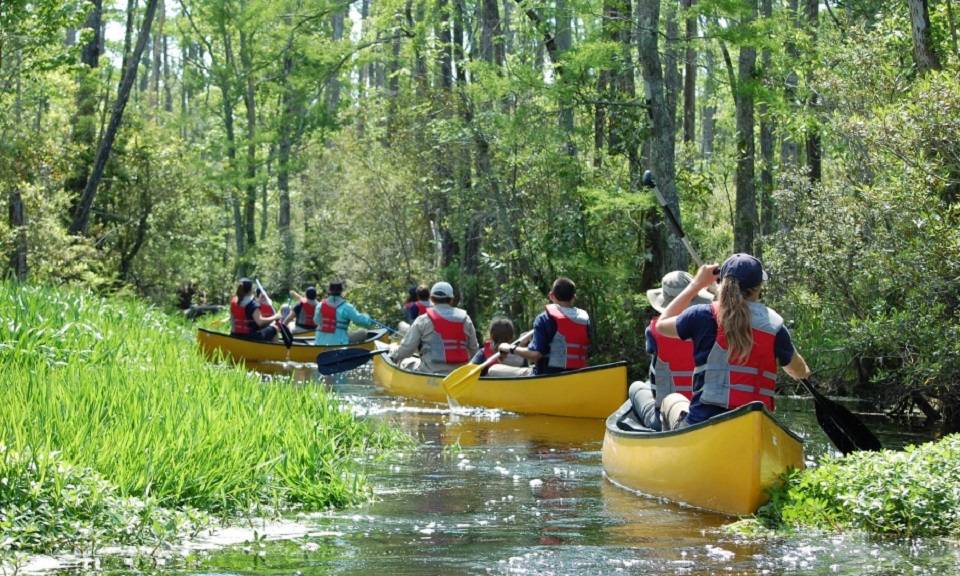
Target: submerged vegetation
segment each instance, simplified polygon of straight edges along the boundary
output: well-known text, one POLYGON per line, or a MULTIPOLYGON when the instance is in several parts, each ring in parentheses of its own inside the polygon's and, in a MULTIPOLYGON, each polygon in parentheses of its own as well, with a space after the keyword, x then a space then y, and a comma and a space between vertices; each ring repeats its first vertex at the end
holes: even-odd
POLYGON ((760 510, 759 517, 770 527, 809 528, 838 531, 854 529, 876 534, 910 538, 960 535, 960 435, 951 435, 938 442, 908 447, 904 451, 858 452, 842 458, 825 458, 816 469, 791 472, 773 493, 770 502, 760 510))
POLYGON ((0 294, 0 306, 5 312, 0 328, 0 363, 3 367, 3 401, 0 405, 0 536, 2 551, 44 552, 59 549, 84 549, 113 544, 154 544, 203 528, 211 515, 226 518, 239 514, 261 514, 294 509, 316 510, 361 502, 370 497, 360 464, 408 441, 405 435, 357 418, 321 387, 295 386, 283 380, 267 383, 237 367, 207 363, 199 354, 190 331, 171 317, 138 301, 100 298, 81 288, 57 289, 5 283, 0 294))

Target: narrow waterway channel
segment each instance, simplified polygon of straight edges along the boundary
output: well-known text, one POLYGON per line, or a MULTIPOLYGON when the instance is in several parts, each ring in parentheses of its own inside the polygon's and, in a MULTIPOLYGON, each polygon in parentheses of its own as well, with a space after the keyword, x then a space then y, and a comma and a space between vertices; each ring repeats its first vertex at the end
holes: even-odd
MULTIPOLYGON (((374 389, 369 365, 345 375, 317 378, 315 371, 302 368, 289 370, 305 386, 323 386, 334 391, 362 417, 379 419, 397 425, 420 440, 419 447, 367 468, 367 480, 374 486, 378 500, 358 508, 297 517, 283 528, 260 527, 259 540, 229 545, 220 551, 189 554, 167 566, 180 574, 335 574, 340 575, 555 574, 568 576, 606 574, 960 574, 960 556, 956 543, 936 540, 917 542, 871 540, 855 535, 797 535, 776 538, 735 535, 722 528, 734 519, 651 499, 615 486, 603 476, 600 457, 605 424, 599 420, 524 415, 420 403, 385 396, 374 389)), ((809 460, 831 449, 804 398, 783 398, 777 411, 785 423, 805 438, 809 460)), ((923 441, 930 432, 906 433, 875 418, 863 418, 890 447, 923 441)), ((133 566, 128 564, 106 569, 116 574, 164 571, 164 566, 133 566)))

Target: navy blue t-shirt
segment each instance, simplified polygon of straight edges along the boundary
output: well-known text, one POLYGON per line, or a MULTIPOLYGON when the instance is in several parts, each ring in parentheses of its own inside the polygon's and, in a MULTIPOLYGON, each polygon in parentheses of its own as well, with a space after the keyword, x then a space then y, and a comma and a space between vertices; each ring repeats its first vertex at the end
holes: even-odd
MULTIPOLYGON (((676 327, 678 335, 681 339, 693 341, 695 366, 705 364, 715 342, 717 333, 717 323, 710 304, 691 306, 677 317, 676 327)), ((728 410, 719 406, 699 403, 699 399, 705 375, 701 372, 695 375, 693 385, 695 391, 686 420, 690 424, 699 422, 728 410)), ((791 362, 795 351, 789 331, 784 325, 775 335, 774 348, 775 357, 782 367, 791 362)))
MULTIPOLYGON (((535 319, 533 327, 534 333, 531 342, 528 347, 529 350, 535 350, 541 354, 541 358, 535 363, 532 373, 536 375, 543 374, 552 374, 564 372, 566 369, 553 367, 549 366, 550 343, 551 343, 558 330, 557 322, 550 316, 548 312, 544 311, 539 314, 535 319)), ((592 340, 591 325, 587 323, 587 333, 588 341, 592 340)))

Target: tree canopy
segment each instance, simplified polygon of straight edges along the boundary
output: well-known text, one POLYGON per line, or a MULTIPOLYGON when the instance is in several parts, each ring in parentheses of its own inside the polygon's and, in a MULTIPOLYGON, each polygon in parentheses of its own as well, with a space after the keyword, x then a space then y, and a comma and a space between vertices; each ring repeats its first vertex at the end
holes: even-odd
POLYGON ((554 279, 562 274, 576 280, 580 305, 592 313, 597 359, 628 359, 637 375, 645 372, 644 329, 653 313, 644 296, 668 270, 689 268, 690 260, 640 177, 648 169, 703 260, 721 261, 733 251, 752 251, 772 272, 765 300, 789 319, 794 338, 820 379, 902 415, 916 406, 960 429, 960 320, 958 199, 960 195, 958 42, 951 3, 822 2, 624 1, 275 0, 13 1, 0 4, 0 196, 9 208, 0 226, 3 273, 24 281, 87 284, 103 291, 131 291, 162 305, 226 301, 239 275, 257 275, 275 295, 343 277, 353 299, 381 320, 397 318, 408 286, 447 279, 481 329, 497 313, 529 327, 554 279))

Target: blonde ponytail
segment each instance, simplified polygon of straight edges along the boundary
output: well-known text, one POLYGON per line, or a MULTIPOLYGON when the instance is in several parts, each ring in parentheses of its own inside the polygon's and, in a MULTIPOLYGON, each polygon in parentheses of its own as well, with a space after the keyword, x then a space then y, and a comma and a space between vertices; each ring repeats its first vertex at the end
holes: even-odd
POLYGON ((753 337, 751 327, 751 314, 748 302, 746 298, 751 290, 742 290, 736 277, 726 276, 722 282, 718 299, 718 323, 722 328, 728 344, 729 360, 737 362, 742 362, 748 358, 753 344, 753 337))

